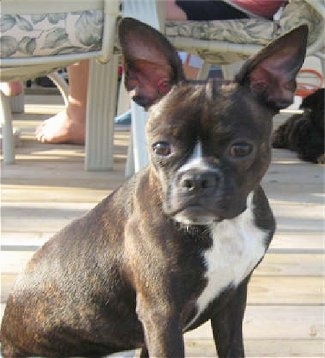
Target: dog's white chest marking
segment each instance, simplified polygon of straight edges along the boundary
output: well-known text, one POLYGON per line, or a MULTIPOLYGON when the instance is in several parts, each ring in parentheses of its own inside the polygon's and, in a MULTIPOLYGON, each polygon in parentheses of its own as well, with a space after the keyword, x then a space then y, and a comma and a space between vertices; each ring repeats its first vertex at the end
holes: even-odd
POLYGON ((207 308, 208 304, 220 294, 224 289, 230 285, 235 287, 244 280, 263 256, 266 250, 266 239, 267 233, 255 226, 252 209, 252 193, 248 199, 247 208, 245 212, 233 219, 210 225, 211 234, 213 239, 212 247, 204 253, 204 257, 207 270, 204 277, 207 279, 207 284, 197 301, 197 306, 198 312, 196 316, 190 324, 207 308))

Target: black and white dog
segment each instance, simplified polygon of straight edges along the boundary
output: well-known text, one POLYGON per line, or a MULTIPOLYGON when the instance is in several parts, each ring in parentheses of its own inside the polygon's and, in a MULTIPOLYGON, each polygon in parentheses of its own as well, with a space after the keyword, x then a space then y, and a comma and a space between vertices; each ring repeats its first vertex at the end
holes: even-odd
POLYGON ((82 218, 71 223, 37 251, 18 280, 8 300, 2 324, 1 336, 3 356, 8 358, 30 356, 64 357, 77 356, 98 357, 114 352, 136 348, 142 348, 142 357, 184 357, 183 334, 210 320, 219 357, 244 357, 242 322, 246 305, 247 286, 252 272, 262 259, 271 241, 275 228, 275 221, 260 182, 271 161, 272 116, 292 102, 295 89, 295 77, 304 60, 308 29, 302 26, 276 40, 245 64, 233 83, 225 85, 212 81, 194 83, 186 81, 177 52, 159 32, 134 19, 126 18, 120 22, 119 33, 124 60, 127 88, 138 103, 151 110, 146 133, 151 164, 130 179, 82 218))
POLYGON ((274 131, 272 138, 272 144, 274 148, 285 148, 297 152, 299 158, 302 160, 321 164, 325 164, 324 148, 325 144, 324 137, 324 124, 325 120, 324 111, 324 88, 321 88, 305 98, 299 108, 305 111, 301 114, 296 114, 291 117, 274 131))

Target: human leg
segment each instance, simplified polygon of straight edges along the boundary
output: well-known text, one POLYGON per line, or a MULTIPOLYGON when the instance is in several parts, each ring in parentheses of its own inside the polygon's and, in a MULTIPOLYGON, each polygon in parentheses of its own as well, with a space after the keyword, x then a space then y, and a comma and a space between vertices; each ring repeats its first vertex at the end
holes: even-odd
POLYGON ((0 85, 0 90, 7 96, 15 96, 20 94, 23 90, 23 86, 21 82, 19 81, 11 81, 9 82, 1 82, 0 85))

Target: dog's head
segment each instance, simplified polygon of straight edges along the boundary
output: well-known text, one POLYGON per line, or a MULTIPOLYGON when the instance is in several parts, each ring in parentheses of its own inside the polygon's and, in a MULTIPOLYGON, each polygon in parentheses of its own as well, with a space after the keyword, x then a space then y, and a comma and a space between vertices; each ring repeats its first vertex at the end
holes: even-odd
POLYGON ((182 66, 176 51, 163 35, 145 24, 130 18, 125 18, 120 22, 119 33, 124 60, 125 78, 125 85, 135 101, 151 111, 147 126, 147 139, 151 162, 151 171, 163 196, 163 209, 166 214, 185 224, 205 224, 235 217, 245 210, 248 195, 258 186, 270 162, 271 152, 270 139, 272 128, 272 118, 275 113, 292 103, 296 85, 295 78, 304 60, 308 30, 306 26, 302 26, 273 42, 245 64, 232 83, 224 84, 219 81, 189 82, 184 77, 182 66))

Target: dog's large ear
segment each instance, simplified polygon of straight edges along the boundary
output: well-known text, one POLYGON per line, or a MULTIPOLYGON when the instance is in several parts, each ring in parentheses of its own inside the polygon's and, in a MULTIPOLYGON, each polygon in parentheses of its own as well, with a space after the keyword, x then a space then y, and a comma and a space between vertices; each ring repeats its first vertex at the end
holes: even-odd
POLYGON ((123 18, 119 24, 119 39, 122 50, 125 75, 125 84, 126 88, 131 94, 134 101, 145 108, 149 107, 169 92, 172 86, 184 78, 181 61, 176 51, 173 47, 163 35, 151 27, 139 21, 132 18, 123 18))
POLYGON ((306 51, 308 32, 308 26, 302 25, 274 41, 246 63, 236 77, 236 81, 242 85, 249 86, 250 90, 262 101, 276 111, 287 107, 292 103, 296 86, 296 76, 304 61, 306 51))

